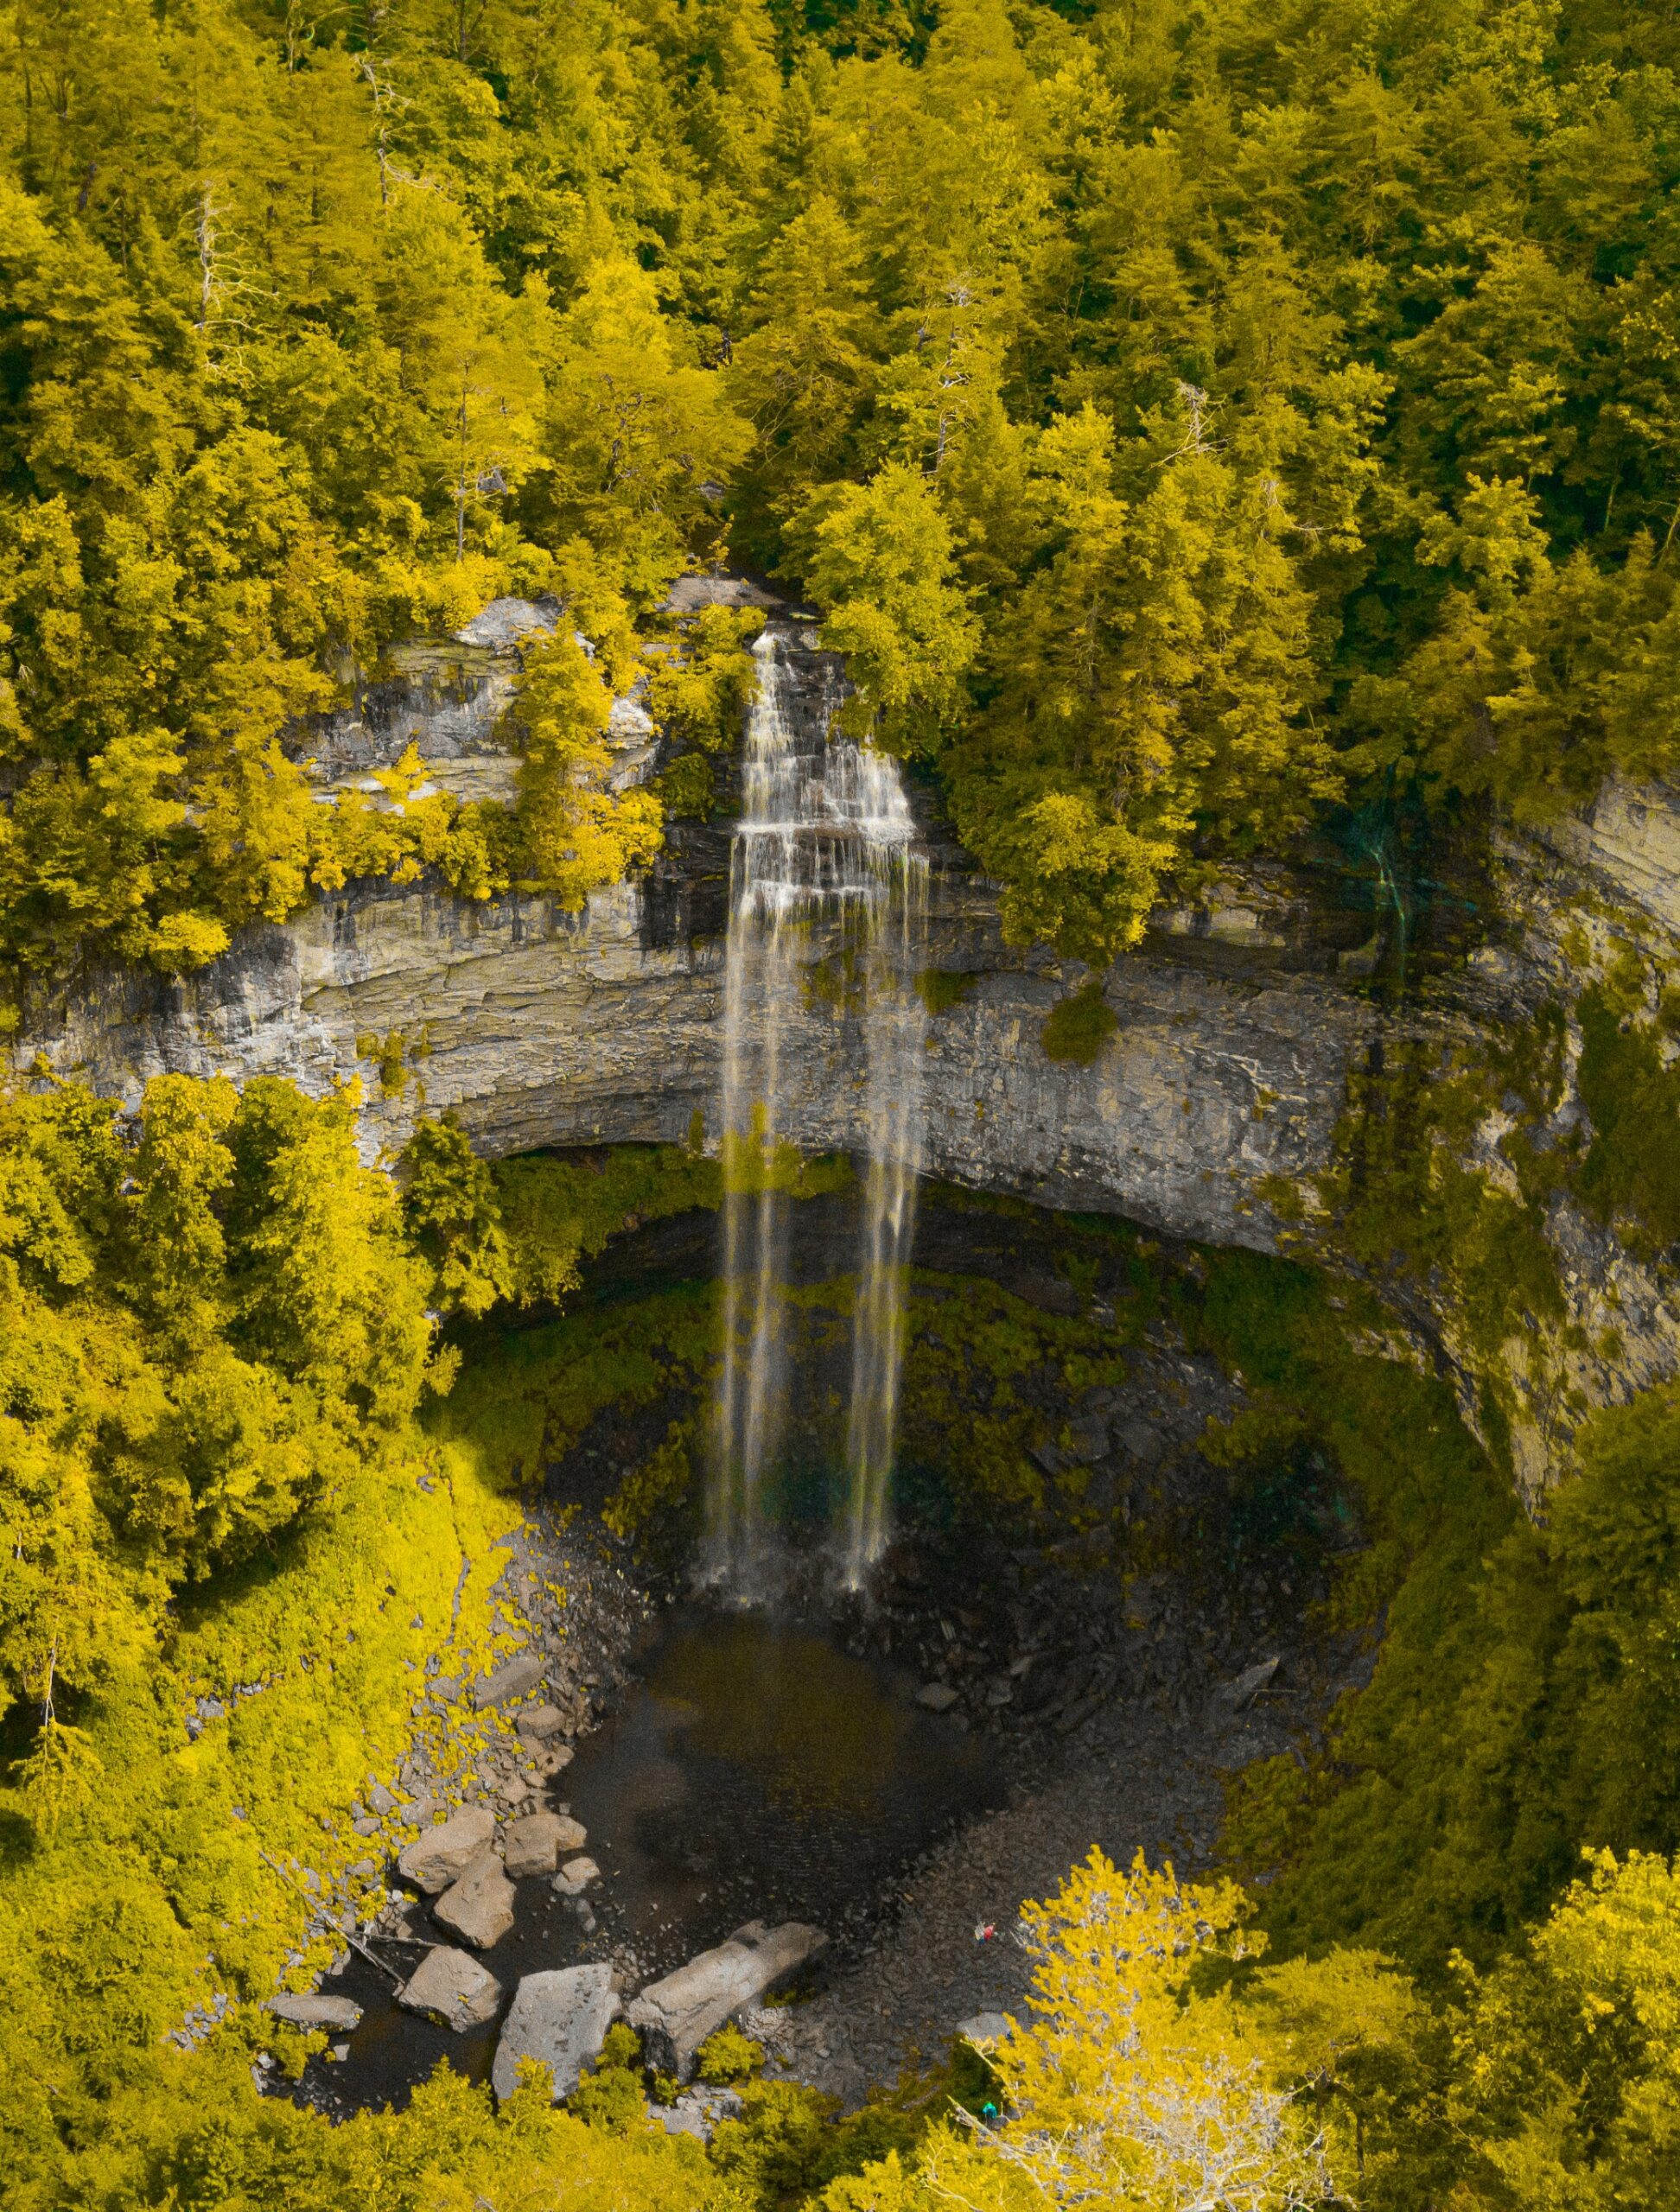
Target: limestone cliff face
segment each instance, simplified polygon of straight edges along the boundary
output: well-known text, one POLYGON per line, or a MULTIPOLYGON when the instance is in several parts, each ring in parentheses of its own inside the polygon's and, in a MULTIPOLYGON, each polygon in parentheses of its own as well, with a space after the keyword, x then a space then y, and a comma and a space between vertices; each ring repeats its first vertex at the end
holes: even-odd
MULTIPOLYGON (((544 899, 469 904, 423 887, 364 887, 323 902, 288 926, 253 931, 213 967, 174 984, 121 972, 97 976, 30 1035, 19 1053, 132 1102, 148 1077, 163 1071, 286 1075, 315 1096, 360 1075, 368 1153, 399 1147, 418 1113, 453 1107, 487 1154, 596 1142, 687 1139, 697 1116, 713 1129, 721 1071, 722 938, 657 943, 646 888, 620 885, 570 918, 544 899), (386 1096, 376 1065, 381 1050, 404 1087, 386 1096)), ((1275 1226, 1258 1190, 1267 1177, 1300 1178, 1324 1161, 1342 1098, 1347 1063, 1371 1027, 1368 1009, 1329 979, 1279 971, 1231 975, 1154 952, 1118 963, 1106 988, 1121 1026, 1091 1067, 1047 1059, 1039 1033, 1063 987, 1055 964, 1004 948, 989 894, 958 877, 935 893, 931 962, 969 977, 967 997, 932 1020, 927 1065, 930 1170, 1057 1205, 1122 1211, 1170 1233, 1270 1247, 1275 1226)), ((814 1150, 861 1141, 853 1016, 814 993, 786 1047, 797 1076, 791 1135, 814 1150)))
MULTIPOLYGON (((1104 980, 1117 1027, 1091 1066, 1049 1059, 1040 1038, 1046 1014, 1080 972, 1004 944, 989 888, 947 848, 932 892, 927 964, 964 981, 928 1024, 927 1166, 933 1174, 1063 1207, 1121 1212, 1168 1234, 1270 1249, 1302 1240, 1334 1255, 1334 1223, 1313 1212, 1314 1179, 1329 1163, 1350 1081, 1402 1035, 1485 1047, 1550 1000, 1571 1007, 1586 980, 1631 950, 1656 994, 1680 964, 1680 796, 1609 786, 1586 817, 1500 849, 1500 925, 1459 977, 1396 1012, 1358 988, 1365 931, 1276 869, 1203 907, 1171 915, 1104 980), (1307 1199, 1305 1221, 1280 1220, 1268 1200, 1289 1185, 1307 1199)), ((174 982, 123 971, 91 975, 60 1004, 35 1007, 15 1054, 129 1101, 160 1071, 286 1075, 314 1095, 359 1076, 367 1156, 394 1153, 420 1114, 453 1107, 485 1152, 714 1135, 720 1082, 727 835, 679 828, 649 882, 600 893, 575 917, 540 898, 461 902, 429 886, 357 885, 283 926, 253 929, 211 968, 174 982)), ((1537 1489, 1563 1465, 1581 1413, 1680 1370, 1680 1313, 1672 1271, 1564 1195, 1551 1200, 1544 1225, 1569 1309, 1564 1322, 1537 1325, 1499 1355, 1518 1479, 1537 1489)), ((495 738, 525 616, 501 608, 484 637, 417 654, 407 673, 318 734, 322 777, 347 781, 416 741, 445 781, 512 770, 495 738)), ((861 1141, 856 1017, 821 981, 814 944, 812 988, 785 1052, 797 1076, 789 1135, 814 1150, 861 1141)), ((1447 1354, 1473 1416, 1490 1377, 1445 1285, 1425 1287, 1413 1306, 1419 1342, 1447 1354)), ((646 715, 629 700, 614 720, 624 779, 645 772, 656 750, 646 715)), ((1492 1101, 1466 1163, 1496 1189, 1511 1182, 1492 1101)), ((1579 1033, 1570 1016, 1556 1134, 1579 1124, 1579 1033)))
MULTIPOLYGON (((1538 836, 1504 838, 1497 849, 1498 893, 1505 923, 1501 941, 1481 948, 1459 994, 1459 1020, 1489 1039, 1511 1033, 1544 1004, 1563 1012, 1557 1100, 1537 1134, 1543 1141, 1590 1141, 1594 1128, 1581 1093, 1582 1029, 1576 1007, 1585 988, 1614 972, 1630 1001, 1629 1022, 1652 1023, 1680 966, 1680 791, 1658 785, 1639 790, 1612 779, 1589 809, 1538 836)), ((1537 1318, 1501 1348, 1514 1475, 1525 1494, 1535 1497, 1569 1465, 1571 1439, 1586 1414, 1680 1373, 1680 1284, 1672 1252, 1658 1251, 1633 1222, 1599 1218, 1566 1185, 1545 1201, 1543 1225, 1562 1300, 1562 1319, 1537 1318)), ((1498 1142, 1510 1122, 1503 1102, 1490 1104, 1470 1159, 1494 1188, 1516 1190, 1498 1142)), ((1450 1307, 1435 1316, 1444 1340, 1473 1376, 1479 1363, 1460 1344, 1450 1307)), ((1671 1132, 1652 1127, 1647 1140, 1655 1147, 1671 1142, 1671 1132)), ((1665 1039, 1661 1051, 1671 1063, 1677 1048, 1665 1039)))

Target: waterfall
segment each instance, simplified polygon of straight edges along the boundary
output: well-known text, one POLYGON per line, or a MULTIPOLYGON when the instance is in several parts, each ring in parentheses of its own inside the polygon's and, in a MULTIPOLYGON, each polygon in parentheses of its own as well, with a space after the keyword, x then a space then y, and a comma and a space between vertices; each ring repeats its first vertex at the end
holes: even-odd
POLYGON ((803 980, 814 929, 837 929, 862 993, 863 1095, 868 1158, 854 1320, 851 1399, 846 1427, 845 1577, 855 1587, 884 1547, 901 1353, 904 1273, 909 1259, 922 1140, 921 1079, 926 1014, 913 982, 926 915, 927 866, 895 763, 830 731, 838 685, 828 678, 815 715, 801 715, 786 632, 770 624, 754 645, 760 674, 745 742, 742 815, 733 838, 725 980, 723 1097, 723 1343, 708 1528, 710 1573, 748 1596, 760 1593, 769 1569, 763 1497, 786 1432, 788 1192, 799 1160, 787 1136, 783 1052, 803 1007, 803 980))
POLYGON ((845 1573, 848 1586, 858 1588, 885 1548, 903 1345, 904 1294, 912 1248, 924 1135, 922 1095, 927 1019, 926 1003, 915 984, 926 920, 927 860, 909 843, 914 829, 894 763, 874 754, 864 757, 881 779, 873 817, 882 831, 866 849, 876 863, 879 888, 864 962, 865 1103, 868 1154, 853 1336, 852 1382, 845 1442, 849 1493, 845 1573))

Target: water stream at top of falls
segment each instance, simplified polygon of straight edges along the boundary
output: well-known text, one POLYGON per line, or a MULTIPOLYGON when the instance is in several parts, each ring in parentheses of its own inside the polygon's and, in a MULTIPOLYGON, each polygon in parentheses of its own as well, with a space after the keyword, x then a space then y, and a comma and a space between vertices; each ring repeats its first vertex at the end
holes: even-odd
POLYGON ((802 987, 814 930, 835 930, 850 956, 851 985, 861 993, 865 1173, 853 1332, 851 1395, 846 1425, 847 1500, 841 1542, 844 1580, 858 1587, 886 1545, 902 1346, 904 1297, 923 1141, 922 1072, 926 1015, 915 978, 926 922, 928 869, 897 766, 889 758, 831 731, 839 679, 827 673, 813 714, 800 702, 789 632, 773 621, 757 640, 758 683, 746 734, 742 814, 733 837, 725 985, 722 1119, 724 1332, 708 1528, 710 1573, 746 1597, 765 1594, 773 1567, 764 1491, 780 1455, 786 1419, 786 1303, 789 1229, 787 1188, 797 1162, 786 1127, 794 1070, 787 1057, 810 1018, 802 987))

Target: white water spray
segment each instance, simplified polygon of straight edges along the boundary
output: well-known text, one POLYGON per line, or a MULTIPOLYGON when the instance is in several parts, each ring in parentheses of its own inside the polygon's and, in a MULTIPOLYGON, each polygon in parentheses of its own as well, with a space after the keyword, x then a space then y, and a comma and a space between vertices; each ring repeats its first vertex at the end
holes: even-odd
POLYGON ((755 645, 760 681, 746 735, 742 816, 733 842, 726 963, 722 1116, 724 1338, 709 1531, 711 1573, 749 1597, 761 1590, 767 1570, 763 1492, 786 1430, 787 1187, 798 1162, 786 1135, 785 1046, 800 1010, 802 972, 812 925, 839 923, 862 987, 865 1116, 868 1152, 847 1433, 846 1580, 856 1587, 885 1546, 902 1346, 904 1295, 923 1139, 921 1084, 926 1013, 913 982, 926 913, 927 868, 895 763, 827 731, 838 696, 823 696, 812 727, 800 733, 786 633, 768 626, 755 645))

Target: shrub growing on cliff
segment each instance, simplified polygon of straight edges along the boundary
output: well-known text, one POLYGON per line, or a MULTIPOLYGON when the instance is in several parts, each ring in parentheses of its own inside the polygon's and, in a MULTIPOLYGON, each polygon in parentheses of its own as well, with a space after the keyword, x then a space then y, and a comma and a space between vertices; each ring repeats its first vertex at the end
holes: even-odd
POLYGON ((1100 979, 1094 979, 1057 1001, 1040 1027, 1040 1043, 1047 1058, 1090 1066, 1099 1058, 1104 1046, 1118 1027, 1118 1019, 1105 1001, 1100 979))
POLYGON ((611 791, 607 779, 612 757, 605 741, 613 694, 576 639, 563 630, 531 651, 512 713, 521 741, 516 850, 519 880, 525 887, 551 893, 564 912, 581 912, 589 893, 647 864, 659 849, 663 811, 657 795, 645 790, 611 791))

